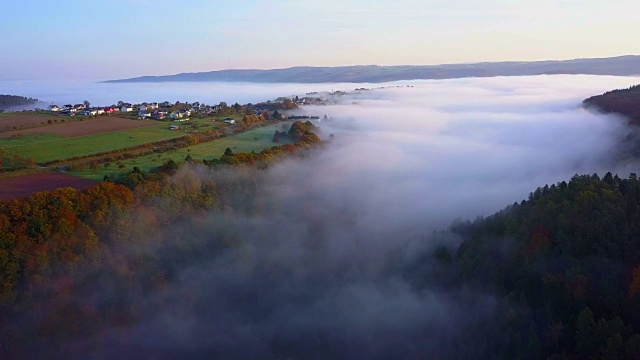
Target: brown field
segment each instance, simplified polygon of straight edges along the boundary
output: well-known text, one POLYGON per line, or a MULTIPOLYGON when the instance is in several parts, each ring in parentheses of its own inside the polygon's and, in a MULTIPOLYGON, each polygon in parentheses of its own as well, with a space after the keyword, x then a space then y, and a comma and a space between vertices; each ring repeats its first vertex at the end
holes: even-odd
POLYGON ((30 128, 38 126, 42 126, 43 121, 46 125, 48 120, 59 120, 64 118, 64 117, 45 114, 21 113, 8 113, 0 115, 0 131, 10 131, 15 128, 17 130, 25 128, 30 128))
MULTIPOLYGON (((0 133, 0 138, 10 138, 19 134, 26 135, 49 133, 67 137, 73 137, 98 134, 108 132, 153 126, 158 124, 147 120, 135 120, 118 117, 102 116, 103 117, 87 118, 82 121, 71 120, 67 122, 30 128, 26 129, 9 131, 0 133)), ((39 125, 43 118, 46 124, 47 116, 31 115, 31 117, 37 118, 39 125)), ((24 118, 30 118, 30 116, 20 116, 19 122, 24 125, 24 118)), ((0 117, 0 130, 3 126, 2 121, 6 120, 5 117, 0 117)), ((57 120, 65 119, 65 117, 56 117, 57 120)), ((7 117, 13 120, 15 124, 16 118, 12 117, 7 117)))
POLYGON ((0 179, 0 200, 7 200, 27 197, 36 192, 41 191, 50 191, 58 188, 69 187, 80 189, 88 188, 97 182, 68 175, 61 173, 49 172, 47 173, 40 173, 6 179, 0 179))

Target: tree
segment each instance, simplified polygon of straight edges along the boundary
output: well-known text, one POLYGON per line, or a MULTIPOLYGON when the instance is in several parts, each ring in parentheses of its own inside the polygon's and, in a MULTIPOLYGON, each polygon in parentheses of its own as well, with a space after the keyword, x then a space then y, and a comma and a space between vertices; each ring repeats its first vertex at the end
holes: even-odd
POLYGON ((84 100, 83 103, 84 107, 86 108, 90 108, 91 105, 89 101, 88 100, 84 100))
POLYGON ((233 156, 234 154, 230 147, 226 148, 225 153, 224 151, 224 156, 233 156))
POLYGON ((160 168, 162 171, 170 173, 174 172, 178 169, 178 165, 177 164, 173 159, 170 159, 164 163, 160 168))
POLYGON ((585 355, 591 355, 598 345, 594 342, 595 325, 595 320, 594 315, 590 308, 587 307, 582 310, 578 316, 576 324, 576 350, 578 354, 585 355))

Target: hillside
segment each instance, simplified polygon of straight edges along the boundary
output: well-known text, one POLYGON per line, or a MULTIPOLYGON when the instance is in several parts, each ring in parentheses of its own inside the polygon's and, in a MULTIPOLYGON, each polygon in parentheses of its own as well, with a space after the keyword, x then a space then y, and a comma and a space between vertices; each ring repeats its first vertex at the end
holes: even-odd
MULTIPOLYGON (((608 359, 619 358, 636 359, 640 357, 640 256, 638 220, 640 216, 640 182, 634 173, 625 180, 608 172, 602 179, 595 175, 574 176, 570 181, 542 187, 530 194, 528 200, 516 203, 485 219, 454 224, 451 229, 465 240, 456 248, 441 247, 433 254, 442 264, 440 281, 493 294, 501 305, 495 323, 487 325, 486 335, 481 336, 492 351, 506 358, 608 359)), ((418 278, 428 278, 423 275, 413 274, 418 278)))
POLYGON ((601 95, 593 96, 583 101, 583 104, 587 107, 594 107, 606 113, 617 113, 628 117, 635 122, 640 122, 640 85, 636 85, 626 89, 620 89, 607 92, 601 95))
POLYGON ((341 82, 364 83, 376 83, 403 80, 420 79, 443 79, 473 77, 514 76, 552 74, 577 74, 616 75, 623 76, 640 74, 640 56, 621 56, 621 57, 556 61, 479 63, 467 64, 453 64, 426 66, 378 66, 374 65, 360 66, 325 67, 295 67, 283 69, 261 70, 225 70, 205 72, 188 73, 160 76, 146 76, 127 79, 105 81, 109 83, 136 82, 167 82, 172 81, 195 82, 219 81, 226 82, 281 83, 326 83, 341 82))
POLYGON ((12 95, 4 95, 0 94, 0 110, 8 109, 9 108, 19 106, 30 105, 38 102, 38 99, 24 97, 20 96, 12 95))

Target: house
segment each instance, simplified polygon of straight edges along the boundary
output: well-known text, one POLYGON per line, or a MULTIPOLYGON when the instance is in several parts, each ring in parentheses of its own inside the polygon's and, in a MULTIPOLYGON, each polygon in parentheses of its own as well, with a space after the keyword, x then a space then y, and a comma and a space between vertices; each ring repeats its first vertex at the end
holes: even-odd
POLYGON ((83 112, 84 115, 91 116, 96 116, 97 114, 97 110, 93 110, 89 109, 83 112))
POLYGON ((78 111, 82 110, 84 109, 84 105, 82 104, 77 104, 73 106, 74 109, 78 111))
POLYGON ((111 113, 115 113, 118 111, 113 107, 105 107, 104 110, 104 112, 108 114, 111 113))
POLYGON ((178 120, 183 118, 183 113, 178 111, 174 111, 168 116, 173 120, 178 120))
POLYGON ((105 114, 105 110, 104 109, 100 109, 100 108, 96 110, 96 115, 101 115, 105 114))
POLYGON ((151 116, 152 119, 157 120, 164 120, 166 115, 166 112, 156 111, 151 116))
POLYGON ((225 120, 224 118, 224 123, 233 124, 235 124, 235 120, 232 118, 226 118, 225 120))
POLYGON ((133 110, 133 109, 130 105, 128 106, 122 106, 120 109, 121 112, 132 112, 133 110))
POLYGON ((49 111, 56 112, 60 111, 61 109, 56 105, 51 105, 48 107, 49 111))
POLYGON ((69 110, 74 108, 73 105, 69 104, 65 104, 67 105, 64 105, 63 109, 65 110, 69 110))
POLYGON ((142 119, 147 118, 151 118, 151 113, 150 113, 146 111, 139 111, 138 113, 138 117, 142 119))
POLYGON ((144 103, 142 104, 141 104, 138 110, 141 111, 151 111, 157 109, 157 103, 153 104, 155 103, 147 104, 149 103, 144 103))

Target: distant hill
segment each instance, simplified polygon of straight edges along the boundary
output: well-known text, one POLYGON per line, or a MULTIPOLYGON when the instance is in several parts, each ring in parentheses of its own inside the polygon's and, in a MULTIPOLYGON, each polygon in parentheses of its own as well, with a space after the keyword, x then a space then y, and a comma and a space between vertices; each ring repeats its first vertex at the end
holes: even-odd
POLYGON ((108 83, 139 82, 215 82, 290 83, 325 83, 342 82, 361 83, 365 82, 374 83, 402 80, 423 79, 444 79, 474 77, 515 76, 553 74, 582 74, 627 76, 628 75, 640 75, 640 56, 634 56, 630 55, 610 58, 583 59, 556 61, 516 62, 506 62, 438 65, 428 66, 378 66, 374 65, 333 67, 295 67, 283 69, 261 70, 226 70, 159 76, 147 76, 125 79, 104 81, 108 83))
POLYGON ((635 123, 640 123, 640 85, 636 85, 626 89, 620 89, 607 92, 601 95, 593 96, 583 101, 583 104, 587 107, 595 107, 601 111, 607 113, 616 113, 624 115, 630 118, 635 123))
POLYGON ((8 95, 4 95, 0 94, 0 110, 4 110, 15 107, 29 105, 33 104, 38 102, 38 99, 23 97, 24 96, 8 95))

